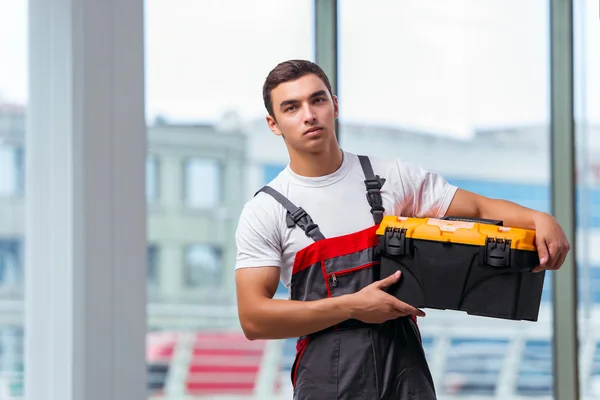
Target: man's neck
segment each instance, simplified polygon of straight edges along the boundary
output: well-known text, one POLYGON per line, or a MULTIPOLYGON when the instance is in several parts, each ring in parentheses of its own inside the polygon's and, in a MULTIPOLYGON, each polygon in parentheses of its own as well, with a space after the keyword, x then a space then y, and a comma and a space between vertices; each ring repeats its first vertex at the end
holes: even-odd
POLYGON ((305 153, 301 154, 297 153, 294 154, 290 153, 290 168, 295 174, 306 177, 318 177, 328 175, 333 173, 341 167, 343 159, 343 155, 341 149, 337 146, 332 146, 331 151, 315 154, 305 153))

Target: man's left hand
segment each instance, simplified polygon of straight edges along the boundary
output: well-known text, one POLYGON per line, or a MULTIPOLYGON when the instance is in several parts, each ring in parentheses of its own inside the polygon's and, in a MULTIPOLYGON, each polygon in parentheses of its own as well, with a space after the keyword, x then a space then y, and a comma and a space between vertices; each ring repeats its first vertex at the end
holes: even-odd
POLYGON ((536 235, 536 244, 538 251, 540 262, 539 266, 535 267, 531 272, 539 272, 545 270, 558 270, 564 262, 568 252, 570 251, 570 245, 564 232, 554 217, 546 213, 538 213, 534 220, 536 235))

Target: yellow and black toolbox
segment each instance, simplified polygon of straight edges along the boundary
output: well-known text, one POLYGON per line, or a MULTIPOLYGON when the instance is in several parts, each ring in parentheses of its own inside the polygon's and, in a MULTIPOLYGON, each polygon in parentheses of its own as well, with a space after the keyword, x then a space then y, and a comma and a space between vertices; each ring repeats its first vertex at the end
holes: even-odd
POLYGON ((532 273, 531 269, 540 263, 535 243, 535 231, 506 227, 499 221, 447 217, 442 219, 385 216, 377 231, 381 260, 380 273, 382 279, 399 270, 403 273, 400 282, 389 288, 389 292, 401 300, 415 307, 464 311, 468 314, 507 319, 537 321, 543 287, 545 272, 532 273))

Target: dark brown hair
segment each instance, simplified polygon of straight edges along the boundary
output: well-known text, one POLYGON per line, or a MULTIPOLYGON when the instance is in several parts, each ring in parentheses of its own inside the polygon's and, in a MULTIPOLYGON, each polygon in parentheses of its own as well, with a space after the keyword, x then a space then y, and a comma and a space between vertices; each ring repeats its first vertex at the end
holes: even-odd
POLYGON ((331 85, 327 76, 320 66, 310 61, 302 60, 288 60, 277 65, 268 75, 263 86, 263 96, 264 104, 269 114, 274 118, 273 105, 272 106, 271 94, 272 90, 282 83, 300 78, 308 74, 314 74, 320 78, 325 84, 329 92, 333 96, 331 85))

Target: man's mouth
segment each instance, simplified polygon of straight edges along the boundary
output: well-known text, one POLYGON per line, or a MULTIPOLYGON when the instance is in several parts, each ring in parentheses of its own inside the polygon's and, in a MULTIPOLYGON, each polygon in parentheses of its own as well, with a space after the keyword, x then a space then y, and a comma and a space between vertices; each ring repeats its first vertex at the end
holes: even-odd
POLYGON ((305 131, 304 135, 309 135, 317 133, 321 131, 322 131, 323 128, 319 127, 314 127, 312 128, 311 128, 306 131, 305 131))

